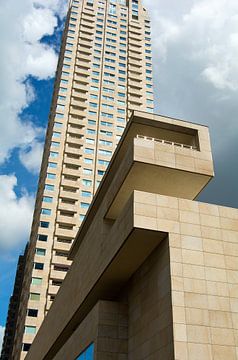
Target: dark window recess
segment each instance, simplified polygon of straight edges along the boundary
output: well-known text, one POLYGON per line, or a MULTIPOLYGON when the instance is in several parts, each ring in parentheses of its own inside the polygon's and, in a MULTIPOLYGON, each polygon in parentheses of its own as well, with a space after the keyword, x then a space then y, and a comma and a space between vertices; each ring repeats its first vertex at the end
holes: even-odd
POLYGON ((54 265, 54 270, 58 271, 67 272, 69 268, 70 267, 64 266, 62 266, 54 265))
POLYGON ((57 237, 57 241, 63 243, 70 243, 68 244, 72 243, 72 238, 57 237))
POLYGON ((38 236, 38 240, 41 241, 45 241, 45 243, 48 239, 48 236, 47 235, 43 235, 39 234, 38 236))
POLYGON ((68 252, 56 251, 55 254, 56 256, 67 257, 68 256, 68 252))
POLYGON ((22 350, 26 352, 30 350, 31 344, 29 343, 23 343, 23 345, 22 350))
POLYGON ((37 317, 38 315, 38 310, 36 309, 28 309, 27 314, 29 317, 37 317))
POLYGON ((43 270, 44 268, 44 264, 42 263, 34 263, 34 268, 38 270, 43 270))
POLYGON ((55 286, 61 286, 62 282, 61 280, 52 280, 52 285, 55 286))
POLYGON ((49 222, 41 221, 40 223, 40 227, 45 228, 49 228, 49 222))

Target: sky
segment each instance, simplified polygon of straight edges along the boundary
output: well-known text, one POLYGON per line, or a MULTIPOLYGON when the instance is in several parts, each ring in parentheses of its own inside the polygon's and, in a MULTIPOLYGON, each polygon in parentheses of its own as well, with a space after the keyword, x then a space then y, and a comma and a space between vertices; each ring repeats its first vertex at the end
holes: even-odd
MULTIPOLYGON (((205 189, 199 200, 238 208, 238 160, 238 4, 237 0, 142 0, 150 13, 152 22, 153 57, 156 112, 169 116, 207 125, 210 129, 215 166, 216 177, 205 189)), ((53 87, 53 83, 64 16, 66 9, 66 0, 9 0, 0 4, 0 19, 1 47, 0 68, 4 70, 1 75, 0 90, 0 112, 1 120, 0 143, 0 347, 6 319, 8 300, 12 290, 18 255, 23 251, 29 235, 39 168, 53 87)))

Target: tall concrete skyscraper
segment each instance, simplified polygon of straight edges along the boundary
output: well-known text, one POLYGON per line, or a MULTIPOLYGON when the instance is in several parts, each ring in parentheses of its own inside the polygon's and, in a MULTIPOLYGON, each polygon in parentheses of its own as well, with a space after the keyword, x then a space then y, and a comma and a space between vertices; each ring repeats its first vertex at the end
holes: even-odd
POLYGON ((151 40, 150 21, 146 10, 140 0, 73 0, 70 4, 63 36, 46 139, 28 251, 13 349, 12 359, 17 360, 25 358, 32 342, 57 293, 71 263, 67 258, 72 242, 85 215, 120 138, 132 110, 153 112, 153 98, 151 40))

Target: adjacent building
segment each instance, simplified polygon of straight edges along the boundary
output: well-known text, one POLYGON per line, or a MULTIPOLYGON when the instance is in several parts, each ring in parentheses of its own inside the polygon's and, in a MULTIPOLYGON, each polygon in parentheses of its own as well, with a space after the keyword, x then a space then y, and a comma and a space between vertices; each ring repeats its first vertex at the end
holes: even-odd
POLYGON ((28 251, 26 257, 26 265, 17 320, 15 337, 9 341, 14 342, 12 353, 9 358, 16 360, 25 358, 33 340, 53 302, 71 264, 68 256, 72 242, 87 212, 94 195, 106 170, 112 155, 120 139, 132 110, 136 109, 153 113, 153 94, 150 19, 140 0, 72 0, 69 6, 59 59, 41 169, 28 251))
POLYGON ((196 201, 198 195, 214 175, 208 127, 171 118, 135 111, 128 124, 117 148, 104 178, 74 241, 69 257, 73 262, 64 282, 27 355, 26 360, 159 360, 237 360, 238 296, 238 210, 196 201))
POLYGON ((7 318, 5 332, 2 347, 0 359, 3 360, 7 360, 11 359, 13 348, 14 342, 14 338, 16 334, 16 325, 19 312, 20 301, 22 290, 22 285, 24 276, 24 272, 26 263, 26 257, 28 245, 26 247, 23 255, 20 255, 18 260, 16 273, 14 287, 12 296, 10 298, 7 318))

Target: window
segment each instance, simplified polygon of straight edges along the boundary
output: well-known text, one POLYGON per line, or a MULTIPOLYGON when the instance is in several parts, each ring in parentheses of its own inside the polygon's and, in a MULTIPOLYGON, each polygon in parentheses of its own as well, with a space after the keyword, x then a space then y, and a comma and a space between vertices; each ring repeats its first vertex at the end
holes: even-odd
POLYGON ((25 333, 28 334, 35 334, 36 332, 36 326, 25 326, 25 333))
POLYGON ((45 228, 49 228, 49 224, 51 223, 44 221, 40 221, 40 227, 45 228))
POLYGON ((109 162, 109 161, 99 159, 98 162, 99 165, 108 166, 109 162))
POLYGON ((53 198, 52 197, 44 196, 43 197, 43 202, 50 203, 52 203, 53 202, 53 198))
POLYGON ((50 168, 57 168, 57 163, 49 162, 48 165, 50 168))
POLYGON ((30 300, 39 301, 40 299, 40 294, 38 293, 30 293, 30 300))
POLYGON ((87 191, 82 191, 81 193, 82 197, 91 197, 92 196, 91 192, 87 191))
MULTIPOLYGON (((62 71, 62 75, 65 76, 69 76, 69 72, 67 71, 62 71)), ((63 68, 69 69, 70 67, 70 65, 64 64, 63 63, 63 68)), ((63 104, 62 106, 64 106, 63 104)), ((58 110, 58 107, 57 108, 58 110)))
POLYGON ((115 82, 113 81, 108 80, 104 80, 104 84, 111 85, 115 85, 115 82))
POLYGON ((82 202, 80 204, 81 208, 88 209, 90 205, 90 204, 82 202))
POLYGON ((111 151, 99 149, 98 152, 100 155, 109 156, 113 153, 111 151))
POLYGON ((50 151, 50 157, 55 158, 57 158, 59 153, 58 152, 54 152, 50 151))
POLYGON ((60 128, 64 125, 63 124, 59 122, 55 122, 54 125, 56 128, 60 128))
POLYGON ((95 142, 95 140, 93 139, 86 138, 86 143, 90 144, 94 144, 95 142))
POLYGON ((111 136, 110 137, 114 134, 112 132, 104 130, 100 130, 100 134, 107 136, 111 136))
POLYGON ((42 283, 42 278, 36 277, 32 277, 32 279, 31 284, 34 285, 41 285, 42 283))
POLYGON ((38 310, 36 309, 28 309, 27 312, 27 316, 32 317, 37 317, 38 313, 38 310))
POLYGON ((91 180, 83 179, 82 178, 82 183, 83 185, 88 187, 92 186, 92 181, 91 180))
POLYGON ((44 268, 44 264, 42 263, 35 262, 34 265, 34 269, 39 270, 43 270, 44 268))
POLYGON ((96 132, 96 130, 92 129, 87 129, 87 134, 92 134, 93 136, 96 132))
POLYGON ((109 122, 103 121, 100 122, 100 123, 102 126, 113 127, 113 124, 109 122))
MULTIPOLYGON (((61 133, 59 132, 53 132, 53 137, 61 138, 59 137, 61 137, 61 133)), ((58 144, 60 143, 56 143, 58 144)), ((59 145, 57 145, 57 146, 58 146, 59 145)))
POLYGON ((58 113, 56 113, 55 117, 58 119, 62 119, 64 116, 64 114, 58 113))
POLYGON ((103 91, 109 93, 114 93, 114 90, 112 89, 108 89, 110 88, 103 87, 103 91))
POLYGON ((108 146, 112 146, 112 142, 111 141, 103 140, 100 139, 99 142, 100 145, 108 146))
POLYGON ((89 148, 85 148, 84 151, 85 154, 93 154, 94 152, 94 150, 89 148))
POLYGON ((96 108, 98 107, 98 104, 96 103, 91 102, 90 101, 89 106, 96 108))
POLYGON ((94 358, 94 344, 92 344, 82 352, 76 359, 77 360, 93 360, 94 358))
MULTIPOLYGON (((101 112, 101 116, 109 118, 113 118, 113 114, 105 113, 106 112, 101 112)), ((101 123, 102 123, 102 122, 101 121, 101 123)))
POLYGON ((88 113, 90 116, 95 116, 98 114, 94 111, 89 110, 88 113))
POLYGON ((117 101, 118 105, 125 105, 125 101, 119 100, 117 101))
POLYGON ((105 104, 103 102, 102 107, 102 108, 107 109, 112 109, 113 111, 114 107, 113 105, 105 104))
POLYGON ((58 142, 52 141, 51 144, 51 146, 58 147, 60 146, 60 143, 58 142))
POLYGON ((84 158, 84 163, 91 164, 93 164, 93 160, 88 158, 84 158))
POLYGON ((46 242, 48 240, 48 236, 47 235, 39 234, 38 235, 38 239, 39 241, 43 241, 46 242))
POLYGON ((88 169, 84 168, 83 170, 83 174, 90 175, 94 172, 93 171, 92 169, 88 169))
POLYGON ((99 76, 99 72, 97 71, 93 71, 92 74, 96 76, 99 76))
POLYGON ((45 184, 45 190, 50 191, 54 191, 54 185, 45 184))
POLYGON ((22 350, 24 352, 28 352, 30 350, 31 344, 29 343, 23 343, 22 350))
POLYGON ((51 215, 51 209, 42 208, 41 210, 41 214, 44 215, 51 215))
POLYGON ((36 247, 36 252, 35 250, 36 255, 43 256, 45 256, 46 252, 46 250, 45 249, 37 248, 36 247))
POLYGON ((66 96, 59 95, 58 98, 58 100, 63 101, 67 100, 66 99, 66 96))
POLYGON ((51 173, 47 173, 47 177, 46 175, 47 179, 56 179, 56 174, 51 173))

